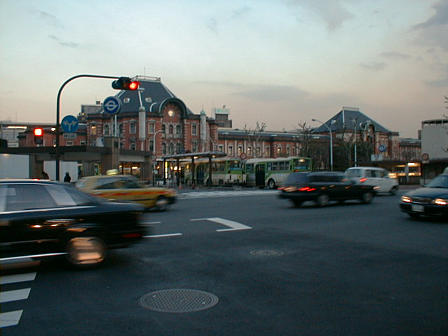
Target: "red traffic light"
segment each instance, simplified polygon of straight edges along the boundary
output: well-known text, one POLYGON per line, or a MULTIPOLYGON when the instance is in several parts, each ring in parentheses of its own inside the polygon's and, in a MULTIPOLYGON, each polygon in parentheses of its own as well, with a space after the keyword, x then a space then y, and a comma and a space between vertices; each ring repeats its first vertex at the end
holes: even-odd
POLYGON ((128 77, 120 77, 120 78, 112 82, 112 86, 114 89, 123 90, 136 90, 139 88, 139 84, 141 84, 137 81, 133 81, 128 77))
POLYGON ((137 81, 132 81, 129 85, 129 90, 137 90, 139 88, 139 84, 141 84, 137 81))
POLYGON ((44 133, 42 128, 35 128, 34 131, 34 136, 43 136, 44 133))

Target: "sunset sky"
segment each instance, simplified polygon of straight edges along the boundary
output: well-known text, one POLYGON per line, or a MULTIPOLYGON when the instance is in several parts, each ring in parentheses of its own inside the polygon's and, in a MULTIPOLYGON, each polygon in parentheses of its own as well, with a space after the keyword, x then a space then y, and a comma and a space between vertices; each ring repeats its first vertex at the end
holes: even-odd
MULTIPOLYGON (((300 121, 316 127, 311 118, 327 121, 344 106, 354 106, 390 130, 399 132, 401 137, 416 137, 422 120, 441 118, 448 113, 444 99, 448 94, 448 0, 293 0, 219 1, 207 0, 163 1, 141 0, 131 1, 39 0, 0 0, 0 76, 2 80, 0 95, 0 120, 55 122, 57 93, 64 80, 78 74, 93 74, 125 76, 144 75, 161 77, 163 83, 196 114, 203 108, 210 117, 213 108, 225 105, 230 109, 235 128, 254 128, 257 121, 266 123, 268 130, 293 130, 300 121)), ((111 89, 111 81, 102 79, 78 79, 68 85, 62 94, 61 116, 79 114, 81 104, 92 104, 118 92, 111 89)))

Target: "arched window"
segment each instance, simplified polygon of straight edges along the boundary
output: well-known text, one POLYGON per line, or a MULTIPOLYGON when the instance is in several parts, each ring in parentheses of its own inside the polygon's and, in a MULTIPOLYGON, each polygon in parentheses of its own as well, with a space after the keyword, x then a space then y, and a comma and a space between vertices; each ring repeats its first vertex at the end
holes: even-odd
POLYGON ((162 152, 165 156, 166 154, 166 143, 163 143, 162 146, 162 152))
POLYGON ((176 125, 176 134, 179 135, 181 134, 181 129, 180 125, 176 125))
POLYGON ((169 134, 173 134, 174 130, 174 129, 173 125, 169 125, 169 134))
POLYGON ((174 145, 175 144, 171 143, 169 145, 169 153, 170 155, 174 154, 174 145))
POLYGON ((165 124, 162 124, 162 133, 165 134, 166 132, 166 128, 165 124))

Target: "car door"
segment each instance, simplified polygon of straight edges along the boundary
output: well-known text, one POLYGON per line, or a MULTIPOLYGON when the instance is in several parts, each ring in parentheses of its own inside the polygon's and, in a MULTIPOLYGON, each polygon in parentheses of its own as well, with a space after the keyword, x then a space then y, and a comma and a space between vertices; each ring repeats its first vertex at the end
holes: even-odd
POLYGON ((0 243, 3 251, 7 250, 25 253, 39 253, 43 252, 51 245, 56 244, 62 227, 56 224, 54 216, 57 205, 55 201, 44 185, 40 184, 26 183, 12 183, 3 185, 4 205, 3 211, 0 213, 1 233, 0 243))

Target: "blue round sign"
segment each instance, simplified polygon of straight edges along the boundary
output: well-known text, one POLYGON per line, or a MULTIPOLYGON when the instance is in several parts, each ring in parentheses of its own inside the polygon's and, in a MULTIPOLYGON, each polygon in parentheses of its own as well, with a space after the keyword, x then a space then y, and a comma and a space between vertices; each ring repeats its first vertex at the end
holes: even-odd
POLYGON ((64 132, 67 133, 76 133, 77 130, 79 125, 78 120, 75 116, 69 115, 64 117, 61 123, 61 126, 64 132))
POLYGON ((103 105, 104 112, 111 114, 115 114, 118 113, 121 107, 121 102, 119 98, 113 96, 109 96, 111 97, 108 97, 104 100, 103 105))
POLYGON ((379 149, 380 152, 385 152, 386 150, 386 146, 384 145, 380 145, 378 149, 379 149))

